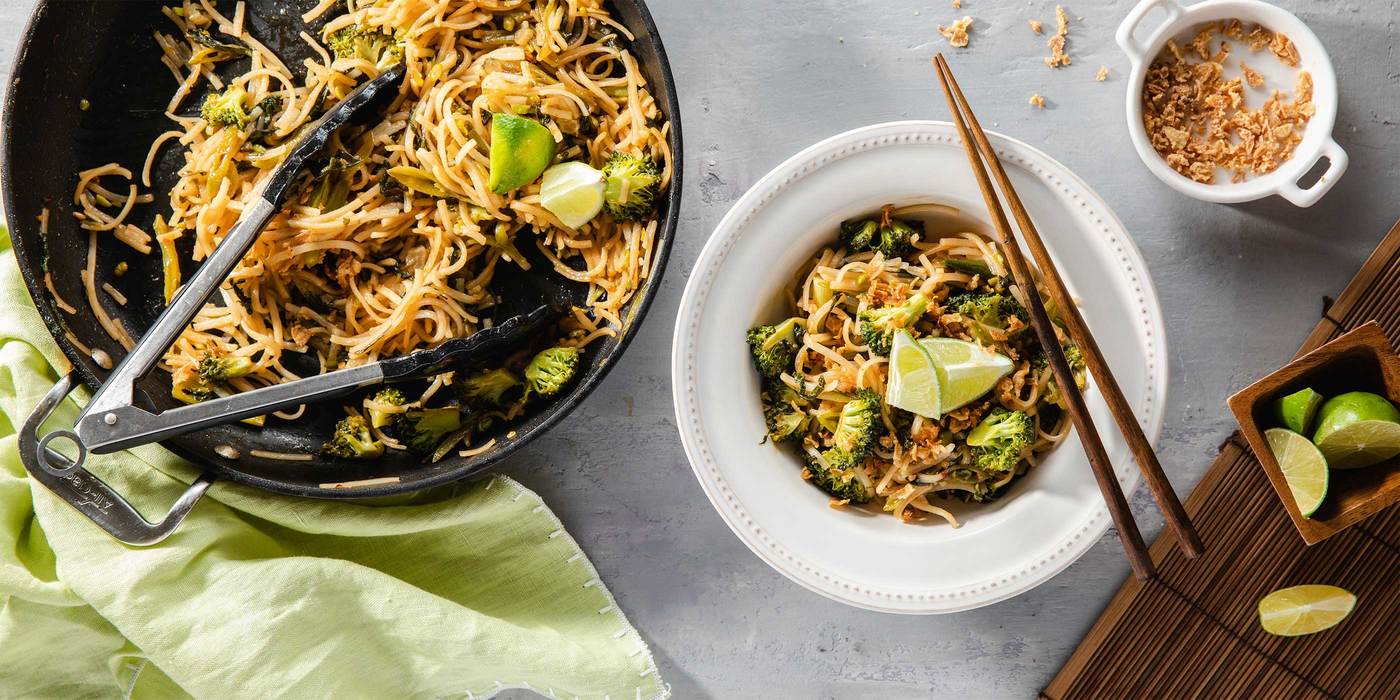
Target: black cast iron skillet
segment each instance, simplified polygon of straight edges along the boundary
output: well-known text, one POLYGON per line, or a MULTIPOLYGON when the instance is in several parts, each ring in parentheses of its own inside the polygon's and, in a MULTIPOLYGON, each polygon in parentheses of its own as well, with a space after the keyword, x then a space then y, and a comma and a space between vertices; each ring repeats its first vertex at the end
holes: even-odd
MULTIPOLYGON (((2 177, 5 208, 19 265, 45 324, 71 363, 76 380, 95 388, 108 373, 67 339, 67 334, 119 360, 123 351, 101 328, 87 306, 80 278, 88 239, 70 215, 77 171, 116 161, 138 172, 153 139, 172 125, 162 114, 176 86, 152 39, 153 28, 172 29, 156 1, 42 0, 30 21, 16 61, 4 107, 2 177), (60 312, 44 285, 46 271, 59 294, 79 309, 75 315, 60 312), (37 218, 45 206, 50 210, 49 235, 41 235, 37 218)), ((421 490, 476 475, 557 424, 599 384, 621 355, 658 290, 677 225, 681 187, 681 128, 674 83, 660 38, 643 0, 610 0, 612 12, 637 38, 630 47, 671 125, 670 144, 675 160, 674 179, 659 206, 660 220, 652 273, 626 311, 627 327, 619 337, 598 341, 589 347, 586 371, 568 394, 517 423, 500 429, 494 449, 472 458, 449 457, 431 466, 402 453, 371 462, 352 462, 322 458, 295 462, 251 456, 252 451, 315 454, 343 413, 338 405, 309 406, 303 418, 294 422, 271 418, 262 430, 234 423, 164 442, 171 451, 208 468, 211 476, 279 493, 322 498, 378 497, 421 490), (399 481, 354 489, 326 489, 321 484, 375 479, 396 476, 399 481), (234 446, 241 456, 232 460, 216 451, 219 446, 234 446)), ((100 240, 95 284, 110 283, 130 299, 127 305, 106 304, 112 316, 134 332, 148 327, 163 306, 159 255, 144 256, 105 235, 100 240), (130 267, 120 278, 112 270, 122 261, 130 267)), ((250 31, 291 65, 298 66, 311 54, 298 32, 319 33, 298 19, 315 0, 247 0, 250 31)), ((153 172, 155 203, 137 209, 132 221, 149 231, 183 157, 177 147, 164 148, 153 172)), ((168 377, 156 371, 138 388, 157 409, 170 408, 168 377)), ((182 270, 195 269, 185 249, 182 270)))

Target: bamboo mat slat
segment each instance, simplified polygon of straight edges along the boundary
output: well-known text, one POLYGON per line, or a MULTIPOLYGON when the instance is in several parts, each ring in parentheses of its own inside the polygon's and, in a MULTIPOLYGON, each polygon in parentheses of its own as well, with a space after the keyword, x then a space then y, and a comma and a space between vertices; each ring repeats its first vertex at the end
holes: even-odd
MULTIPOLYGON (((1400 508, 1392 507, 1313 547, 1304 546, 1254 456, 1237 432, 1227 441, 1185 505, 1206 544, 1207 552, 1195 561, 1184 560, 1167 530, 1150 547, 1159 577, 1145 584, 1129 577, 1042 695, 1047 700, 1090 698, 1400 698, 1400 508), (1285 639, 1264 633, 1257 623, 1256 601, 1274 589, 1306 583, 1326 583, 1346 588, 1359 596, 1356 610, 1337 628, 1313 635, 1285 639)), ((1308 337, 1299 355, 1373 319, 1380 323, 1393 343, 1400 342, 1400 227, 1397 223, 1308 337)))

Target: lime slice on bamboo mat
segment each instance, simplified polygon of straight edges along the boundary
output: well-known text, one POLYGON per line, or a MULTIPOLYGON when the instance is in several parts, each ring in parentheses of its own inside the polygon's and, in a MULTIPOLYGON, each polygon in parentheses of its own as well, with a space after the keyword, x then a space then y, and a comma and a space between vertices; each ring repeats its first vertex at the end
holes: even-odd
POLYGON ((506 113, 497 113, 492 118, 492 140, 490 150, 490 162, 489 185, 494 193, 503 194, 532 182, 542 174, 552 161, 555 153, 555 141, 549 129, 536 121, 506 113))
POLYGON ((1283 428, 1274 428, 1265 431, 1265 436, 1289 487, 1296 505, 1303 517, 1309 517, 1318 509, 1327 494, 1329 477, 1328 464, 1321 451, 1304 436, 1283 428))
POLYGON ((999 380, 1012 372, 1014 365, 1010 359, 990 351, 975 343, 951 338, 925 338, 918 341, 934 360, 940 387, 940 409, 943 414, 970 403, 984 395, 994 387, 999 380))
POLYGON ((890 354, 890 371, 886 394, 886 404, 929 418, 941 417, 940 404, 940 386, 934 359, 907 331, 900 331, 895 335, 890 354))
POLYGON ((542 206, 561 220, 566 226, 577 229, 591 221, 604 207, 604 174, 584 162, 570 161, 551 167, 543 173, 540 193, 542 206))
POLYGON ((1356 596, 1345 589, 1328 585, 1302 585, 1273 591, 1258 602, 1260 626, 1268 633, 1283 636, 1297 636, 1315 633, 1331 628, 1346 618, 1355 606, 1356 596))
POLYGON ((1276 401, 1273 406, 1273 413, 1280 426, 1301 434, 1307 434, 1311 431, 1318 409, 1324 400, 1321 394, 1309 388, 1305 388, 1282 398, 1276 401))

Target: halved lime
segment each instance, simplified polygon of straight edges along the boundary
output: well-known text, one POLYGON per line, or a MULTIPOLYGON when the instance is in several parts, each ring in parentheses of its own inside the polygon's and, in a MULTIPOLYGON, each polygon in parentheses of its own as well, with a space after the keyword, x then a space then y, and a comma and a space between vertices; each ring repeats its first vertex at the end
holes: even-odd
POLYGON ((940 385, 940 410, 943 414, 970 403, 984 395, 994 387, 999 380, 1012 372, 1015 366, 1010 359, 988 350, 973 342, 950 338, 924 338, 917 341, 933 358, 940 385))
POLYGON ((1348 469, 1369 466, 1388 459, 1400 453, 1400 411, 1385 397, 1369 392, 1350 392, 1333 397, 1322 404, 1318 412, 1318 425, 1313 438, 1333 469, 1348 469))
POLYGON ((890 368, 885 401, 890 405, 929 418, 940 418, 940 387, 934 359, 907 331, 900 330, 895 336, 890 353, 890 368))
POLYGON ((1297 636, 1315 633, 1331 628, 1346 618, 1355 606, 1356 596, 1345 589, 1328 585, 1301 585, 1273 591, 1258 602, 1260 626, 1268 633, 1281 636, 1297 636))
POLYGON ((570 161, 553 166, 544 172, 541 182, 541 204, 567 226, 576 229, 591 221, 604 207, 604 174, 584 162, 570 161))
POLYGON ((1319 407, 1324 399, 1320 394, 1310 388, 1306 388, 1279 399, 1273 405, 1273 412, 1276 420, 1284 427, 1295 432, 1306 434, 1310 432, 1319 407))
POLYGON ((1264 432, 1268 443, 1288 484, 1296 505, 1303 517, 1309 517, 1319 508, 1327 493, 1329 477, 1328 463, 1317 447, 1304 436, 1284 428, 1273 428, 1264 432))
POLYGON ((489 185, 494 193, 503 194, 532 182, 541 175, 553 160, 556 146, 552 133, 545 126, 533 120, 507 113, 498 113, 492 117, 489 185))

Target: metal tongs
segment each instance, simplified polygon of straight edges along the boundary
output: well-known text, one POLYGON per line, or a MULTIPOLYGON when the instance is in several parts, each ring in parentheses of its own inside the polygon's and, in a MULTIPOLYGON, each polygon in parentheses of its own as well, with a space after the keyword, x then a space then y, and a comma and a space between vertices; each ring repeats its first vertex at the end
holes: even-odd
POLYGON ((134 403, 134 382, 150 371, 246 254, 268 221, 281 208, 300 170, 323 150, 332 134, 357 114, 372 113, 393 97, 406 72, 401 63, 356 89, 309 128, 240 219, 105 382, 75 422, 73 430, 58 430, 42 436, 33 447, 40 467, 59 477, 78 471, 87 452, 108 453, 298 405, 344 395, 366 386, 425 378, 469 364, 472 360, 499 355, 556 322, 562 311, 554 304, 544 304, 466 337, 450 340, 432 349, 151 414, 134 403), (72 461, 48 447, 51 440, 61 436, 76 443, 79 455, 72 461))

